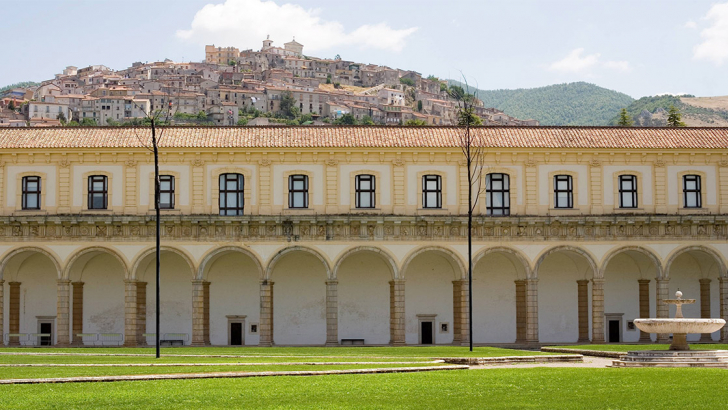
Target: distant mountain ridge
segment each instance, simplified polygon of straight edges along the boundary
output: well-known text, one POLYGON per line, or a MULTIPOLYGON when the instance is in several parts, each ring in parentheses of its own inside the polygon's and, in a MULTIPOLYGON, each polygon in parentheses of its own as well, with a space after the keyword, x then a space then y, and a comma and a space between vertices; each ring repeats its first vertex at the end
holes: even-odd
MULTIPOLYGON (((584 82, 574 82, 527 89, 478 90, 470 86, 471 92, 477 92, 477 97, 483 101, 485 107, 492 107, 503 111, 507 114, 522 119, 537 119, 541 125, 589 125, 596 126, 608 124, 616 112, 632 103, 635 99, 625 94, 584 82)), ((448 84, 464 86, 461 82, 454 80, 448 80, 448 84)))

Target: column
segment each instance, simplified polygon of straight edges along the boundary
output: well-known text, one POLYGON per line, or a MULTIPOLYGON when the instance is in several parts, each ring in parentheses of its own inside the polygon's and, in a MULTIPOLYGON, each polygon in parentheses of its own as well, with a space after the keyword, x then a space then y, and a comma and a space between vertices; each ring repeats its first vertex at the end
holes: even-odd
POLYGON ((527 339, 527 280, 516 280, 515 283, 516 309, 516 343, 525 343, 527 339))
MULTIPOLYGON (((134 347, 138 346, 138 326, 137 322, 138 318, 138 309, 137 286, 136 281, 129 280, 125 280, 125 317, 124 346, 129 347, 134 347)), ((74 334, 76 325, 75 316, 75 298, 76 288, 74 282, 74 334)))
POLYGON ((539 343, 538 316, 538 278, 532 278, 526 280, 526 304, 527 316, 526 321, 527 325, 526 334, 526 339, 527 343, 539 343))
POLYGON ((79 346, 83 344, 82 338, 77 335, 83 333, 83 296, 84 282, 72 282, 72 291, 73 289, 72 298, 73 309, 72 320, 72 330, 71 339, 73 344, 79 346))
MULTIPOLYGON (((719 282, 720 310, 720 317, 728 321, 728 304, 726 300, 728 297, 728 279, 721 276, 718 278, 719 282)), ((728 326, 724 326, 721 330, 720 339, 721 343, 725 343, 728 342, 728 326)))
MULTIPOLYGON (((639 318, 649 318, 650 314, 649 309, 649 285, 652 280, 646 279, 638 279, 639 287, 639 318)), ((645 332, 639 331, 640 335, 639 342, 643 342, 647 343, 651 342, 650 334, 645 332)))
POLYGON ((453 334, 453 345, 460 345, 462 336, 461 333, 461 288, 462 280, 456 280, 451 283, 453 283, 453 324, 452 328, 453 334))
POLYGON ((263 280, 260 286, 260 327, 259 346, 269 347, 273 345, 273 288, 274 282, 263 280))
POLYGON ((203 305, 204 309, 203 318, 203 336, 204 344, 208 346, 211 344, 210 341, 210 282, 206 281, 202 283, 203 289, 203 305))
POLYGON ((205 307, 206 303, 205 298, 205 286, 206 281, 200 280, 193 280, 192 283, 193 287, 192 298, 193 307, 192 312, 193 329, 191 346, 205 346, 205 335, 206 331, 205 326, 205 322, 206 312, 205 307))
POLYGON ((137 315, 136 324, 136 328, 137 346, 147 346, 147 340, 144 335, 146 332, 147 298, 147 282, 142 282, 136 281, 136 311, 137 315))
POLYGON ((592 343, 605 343, 604 330, 605 332, 604 319, 604 279, 593 278, 592 281, 592 343))
POLYGON ((4 280, 0 280, 0 346, 4 346, 4 333, 5 335, 4 328, 4 280))
POLYGON ((69 334, 70 328, 70 280, 63 279, 57 281, 57 302, 56 325, 56 345, 61 347, 70 345, 71 339, 69 334))
MULTIPOLYGON (((711 318, 710 293, 710 287, 711 279, 705 278, 699 279, 700 287, 700 296, 701 318, 706 319, 711 318)), ((705 333, 701 335, 699 342, 712 342, 711 334, 705 333)))
POLYGON ((577 280, 578 302, 578 326, 579 334, 577 343, 589 343, 589 321, 588 316, 589 312, 588 299, 588 285, 589 281, 585 279, 581 280, 577 280))
POLYGON ((390 286, 390 344, 396 346, 401 346, 405 345, 405 303, 404 305, 405 299, 405 281, 400 279, 389 282, 390 286))
MULTIPOLYGON (((657 318, 668 318, 669 312, 669 306, 662 301, 668 298, 668 291, 669 279, 656 279, 656 306, 657 318)), ((657 334, 657 343, 669 343, 669 334, 657 334)))
MULTIPOLYGON (((9 328, 8 333, 13 334, 18 334, 20 331, 20 282, 9 282, 9 328)), ((16 336, 8 339, 8 346, 19 346, 20 344, 19 340, 16 336)))
POLYGON ((338 337, 338 295, 337 290, 338 280, 326 280, 326 346, 339 346, 338 337))
POLYGON ((469 284, 468 280, 462 280, 460 287, 460 344, 464 346, 469 346, 470 342, 469 311, 469 284))

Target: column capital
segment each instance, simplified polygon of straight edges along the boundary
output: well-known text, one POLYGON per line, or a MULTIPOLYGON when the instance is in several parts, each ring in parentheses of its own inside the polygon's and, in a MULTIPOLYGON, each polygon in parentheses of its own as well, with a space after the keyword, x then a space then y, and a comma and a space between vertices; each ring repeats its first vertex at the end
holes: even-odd
POLYGON ((137 280, 133 279, 126 279, 125 278, 124 283, 129 284, 133 284, 140 283, 137 280))
POLYGON ((664 283, 668 283, 670 279, 668 278, 657 278, 656 281, 656 283, 660 284, 664 283))
POLYGON ((275 282, 269 280, 264 279, 260 281, 260 285, 263 286, 273 286, 275 282))
POLYGON ((325 282, 327 285, 338 284, 338 280, 336 279, 332 279, 330 280, 326 280, 325 282))
MULTIPOLYGON (((71 284, 77 286, 81 286, 85 285, 85 282, 79 281, 77 281, 73 282, 72 280, 71 284)), ((124 282, 128 282, 126 279, 124 282)))
POLYGON ((594 284, 604 284, 605 280, 604 278, 594 278, 590 281, 594 284))
POLYGON ((69 279, 58 279, 57 282, 59 284, 70 284, 71 282, 71 280, 69 279))
POLYGON ((537 277, 533 277, 531 278, 527 278, 526 281, 528 283, 537 283, 539 279, 537 277))
POLYGON ((15 281, 11 281, 7 283, 10 285, 8 286, 18 286, 22 283, 20 282, 15 281))
POLYGON ((405 283, 405 280, 403 279, 393 279, 393 280, 388 283, 391 284, 398 284, 405 283))
POLYGON ((703 284, 707 284, 711 283, 712 280, 709 278, 701 278, 700 280, 699 278, 699 283, 703 284))
POLYGON ((584 285, 589 283, 589 280, 585 279, 581 279, 576 281, 578 285, 579 284, 584 285))
POLYGON ((203 285, 207 283, 209 284, 210 282, 207 281, 202 279, 194 279, 190 282, 192 282, 192 284, 201 284, 203 285))
POLYGON ((651 279, 638 279, 638 283, 641 284, 647 284, 651 283, 651 279))

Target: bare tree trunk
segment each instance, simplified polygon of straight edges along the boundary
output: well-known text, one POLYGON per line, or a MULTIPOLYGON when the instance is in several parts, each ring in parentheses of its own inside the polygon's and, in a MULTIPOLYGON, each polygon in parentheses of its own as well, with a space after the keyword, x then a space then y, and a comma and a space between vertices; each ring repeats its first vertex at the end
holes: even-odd
POLYGON ((160 358, 160 250, 161 246, 160 225, 160 194, 159 173, 158 148, 156 134, 155 121, 153 118, 151 122, 152 140, 154 158, 155 182, 154 180, 155 198, 156 232, 156 322, 156 358, 160 358))

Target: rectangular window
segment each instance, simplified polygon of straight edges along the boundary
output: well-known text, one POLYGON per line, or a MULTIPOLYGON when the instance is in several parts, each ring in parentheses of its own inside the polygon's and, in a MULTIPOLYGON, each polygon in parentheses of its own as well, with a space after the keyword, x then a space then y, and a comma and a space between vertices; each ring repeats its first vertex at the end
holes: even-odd
POLYGON ((698 175, 684 175, 683 178, 684 206, 684 208, 702 208, 701 187, 701 177, 698 175))
POLYGON ((573 191, 572 176, 568 175, 554 175, 554 208, 573 208, 573 191))
POLYGON ((226 173, 219 176, 219 211, 220 215, 232 216, 243 215, 244 205, 244 177, 242 174, 232 173, 226 173))
POLYGON ((442 191, 441 176, 437 175, 423 175, 422 197, 422 204, 423 208, 442 208, 442 191))
POLYGON ((506 216, 510 215, 510 192, 509 175, 501 173, 493 173, 486 176, 487 215, 492 216, 506 216))
POLYGON ((160 191, 159 204, 160 209, 174 209, 175 203, 174 199, 175 189, 175 180, 174 176, 168 175, 160 175, 159 178, 160 191))
POLYGON ((375 176, 371 175, 357 175, 355 178, 356 208, 375 208, 375 176))
POLYGON ((107 209, 108 205, 108 180, 106 176, 100 175, 93 175, 88 177, 88 209, 107 209))
POLYGON ((620 208, 638 208, 637 185, 637 180, 636 176, 632 175, 619 175, 619 182, 620 208))
POLYGON ((38 176, 27 176, 22 178, 22 209, 27 210, 38 210, 41 206, 41 178, 38 176))
POLYGON ((309 189, 308 176, 304 175, 291 175, 289 178, 289 208, 308 208, 308 199, 309 189))

